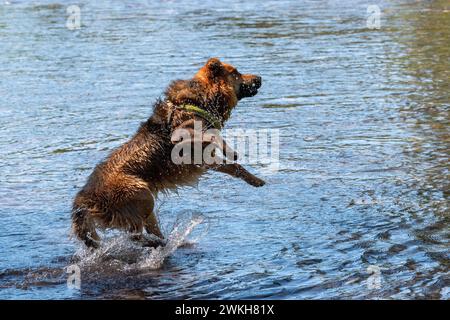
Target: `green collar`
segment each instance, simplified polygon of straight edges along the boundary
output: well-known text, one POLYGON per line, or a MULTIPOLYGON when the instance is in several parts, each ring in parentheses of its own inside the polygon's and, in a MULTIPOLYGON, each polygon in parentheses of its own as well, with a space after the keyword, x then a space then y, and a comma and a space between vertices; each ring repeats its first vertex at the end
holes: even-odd
POLYGON ((219 130, 222 128, 222 124, 220 120, 207 111, 196 106, 191 104, 184 104, 176 107, 178 108, 186 111, 195 113, 198 116, 208 121, 210 125, 212 125, 215 129, 219 130))

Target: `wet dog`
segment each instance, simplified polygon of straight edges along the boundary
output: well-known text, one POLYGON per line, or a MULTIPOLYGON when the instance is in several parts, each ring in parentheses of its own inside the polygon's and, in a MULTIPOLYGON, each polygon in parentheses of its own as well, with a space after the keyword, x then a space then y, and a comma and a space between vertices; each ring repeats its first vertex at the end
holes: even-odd
MULTIPOLYGON (((261 76, 239 73, 236 68, 213 57, 190 80, 177 80, 171 83, 165 93, 165 98, 156 102, 152 116, 142 124, 135 135, 127 142, 112 152, 104 161, 97 165, 84 186, 75 197, 72 212, 72 226, 75 235, 89 247, 98 247, 100 240, 96 228, 118 228, 140 236, 144 232, 163 238, 154 210, 154 200, 158 192, 196 183, 201 175, 210 170, 221 172, 241 179, 255 187, 263 186, 265 182, 247 171, 239 163, 226 161, 210 163, 173 163, 173 149, 181 140, 180 135, 175 134, 181 129, 186 131, 192 136, 196 134, 196 124, 200 123, 202 134, 209 129, 220 130, 229 118, 232 110, 242 98, 255 96, 262 83, 261 76)), ((236 159, 237 155, 218 135, 204 133, 201 138, 201 148, 211 143, 236 159)), ((181 142, 191 144, 193 140, 188 139, 181 142)))

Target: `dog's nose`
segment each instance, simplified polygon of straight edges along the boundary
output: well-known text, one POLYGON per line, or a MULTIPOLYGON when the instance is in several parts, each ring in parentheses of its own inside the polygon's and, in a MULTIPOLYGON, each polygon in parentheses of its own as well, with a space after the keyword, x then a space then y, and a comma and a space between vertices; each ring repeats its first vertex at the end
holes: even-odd
POLYGON ((255 76, 254 84, 259 88, 262 84, 262 78, 259 76, 255 76))

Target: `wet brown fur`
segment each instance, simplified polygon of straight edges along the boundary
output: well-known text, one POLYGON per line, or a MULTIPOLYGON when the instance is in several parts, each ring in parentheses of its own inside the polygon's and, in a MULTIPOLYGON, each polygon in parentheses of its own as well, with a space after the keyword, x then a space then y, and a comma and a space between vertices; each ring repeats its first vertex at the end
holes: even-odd
POLYGON ((262 186, 264 182, 251 174, 238 164, 209 166, 203 165, 175 165, 171 159, 172 144, 171 132, 192 119, 203 120, 194 114, 174 107, 184 104, 192 104, 208 111, 223 123, 229 118, 231 111, 240 99, 255 95, 261 83, 261 78, 254 75, 242 75, 232 66, 221 62, 215 58, 211 58, 191 80, 177 80, 171 83, 165 93, 165 99, 158 101, 155 105, 153 115, 141 125, 136 134, 127 142, 112 152, 104 161, 97 165, 87 182, 74 199, 72 214, 72 224, 75 235, 89 247, 97 247, 100 240, 95 228, 116 228, 139 234, 144 230, 163 239, 154 211, 154 200, 158 192, 196 183, 201 175, 210 169, 236 176, 255 186, 262 186))

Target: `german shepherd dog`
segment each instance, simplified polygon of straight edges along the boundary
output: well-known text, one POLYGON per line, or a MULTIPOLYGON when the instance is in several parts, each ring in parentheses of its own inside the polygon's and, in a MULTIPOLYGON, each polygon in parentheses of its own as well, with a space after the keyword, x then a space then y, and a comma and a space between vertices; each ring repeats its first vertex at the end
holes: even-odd
MULTIPOLYGON (((72 212, 72 225, 74 234, 89 247, 98 248, 100 240, 95 228, 116 228, 130 232, 142 240, 144 230, 149 234, 156 236, 162 240, 154 245, 165 243, 154 210, 154 203, 158 192, 196 183, 201 175, 210 170, 221 172, 242 179, 249 184, 256 187, 264 186, 265 182, 250 173, 239 164, 233 161, 209 164, 175 164, 172 158, 172 151, 179 138, 173 136, 174 131, 180 128, 192 131, 195 123, 199 121, 203 132, 212 126, 217 129, 222 127, 240 99, 256 95, 262 83, 261 76, 239 73, 236 68, 213 57, 189 80, 174 80, 165 92, 164 98, 155 102, 153 115, 141 125, 136 134, 127 142, 115 150, 102 162, 97 165, 84 186, 75 197, 72 212)), ((220 141, 208 135, 202 142, 202 148, 205 142, 220 141)), ((218 147, 229 149, 224 141, 218 147)), ((237 155, 233 152, 233 159, 237 160, 237 155)))

